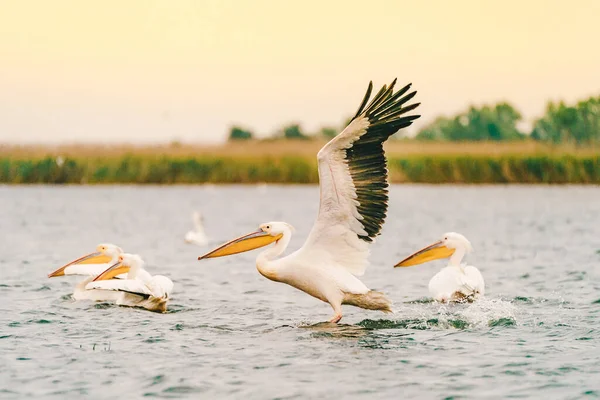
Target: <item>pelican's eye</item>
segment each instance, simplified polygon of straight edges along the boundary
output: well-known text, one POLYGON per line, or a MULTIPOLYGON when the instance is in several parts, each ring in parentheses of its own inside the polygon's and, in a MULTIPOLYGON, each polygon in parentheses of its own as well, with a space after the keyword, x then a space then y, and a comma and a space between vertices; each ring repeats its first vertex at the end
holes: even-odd
POLYGON ((270 225, 266 225, 265 228, 267 230, 271 229, 270 225))

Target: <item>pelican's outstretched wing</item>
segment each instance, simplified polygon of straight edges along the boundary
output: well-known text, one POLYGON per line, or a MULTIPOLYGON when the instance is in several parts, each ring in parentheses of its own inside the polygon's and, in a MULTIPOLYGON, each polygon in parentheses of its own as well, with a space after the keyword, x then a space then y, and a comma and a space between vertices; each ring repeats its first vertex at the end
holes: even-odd
POLYGON ((313 259, 336 264, 346 268, 355 275, 362 275, 368 263, 368 245, 380 232, 386 216, 388 198, 387 165, 382 144, 395 132, 410 125, 419 115, 404 115, 416 108, 420 103, 404 105, 416 95, 415 91, 409 93, 410 84, 394 93, 395 79, 389 87, 384 85, 368 104, 373 86, 371 82, 364 98, 356 114, 347 127, 320 150, 317 156, 320 182, 320 207, 318 217, 304 246, 298 251, 302 254, 310 254, 313 259))

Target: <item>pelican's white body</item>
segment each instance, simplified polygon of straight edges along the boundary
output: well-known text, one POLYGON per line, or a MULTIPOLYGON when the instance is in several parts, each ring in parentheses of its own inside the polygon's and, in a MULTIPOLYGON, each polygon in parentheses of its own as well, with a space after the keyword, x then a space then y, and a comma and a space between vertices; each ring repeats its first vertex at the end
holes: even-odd
POLYGON ((153 276, 143 268, 143 262, 139 256, 127 254, 126 262, 130 269, 127 279, 116 279, 92 281, 86 284, 85 288, 89 291, 100 291, 112 293, 116 295, 116 304, 125 306, 140 307, 153 311, 158 311, 162 312, 166 311, 166 307, 167 301, 173 288, 173 282, 167 277, 160 275, 153 276))
POLYGON ((462 260, 467 253, 472 251, 472 247, 469 241, 462 235, 453 232, 449 232, 444 235, 442 242, 446 247, 455 249, 454 254, 450 257, 449 264, 434 276, 429 283, 429 291, 434 300, 441 302, 454 302, 473 301, 480 297, 484 296, 485 286, 483 277, 477 268, 469 265, 461 264, 462 260))
POLYGON ((192 219, 194 223, 195 229, 191 231, 187 232, 184 239, 186 243, 191 243, 195 244, 199 246, 205 246, 209 243, 203 226, 202 220, 202 216, 197 212, 193 212, 192 219))
POLYGON ((77 284, 73 293, 72 296, 73 299, 78 301, 82 300, 101 301, 115 302, 120 298, 120 293, 103 290, 90 290, 86 289, 86 285, 91 282, 92 282, 96 275, 92 275, 77 284))
POLYGON ((429 291, 431 295, 436 301, 441 302, 463 301, 467 300, 471 301, 483 296, 485 284, 482 276, 480 272, 476 267, 466 265, 453 266, 449 265, 436 274, 429 282, 429 291))
POLYGON ((325 302, 341 304, 345 294, 367 294, 370 290, 343 265, 339 264, 329 253, 317 251, 307 251, 304 247, 283 258, 276 259, 286 248, 291 238, 292 233, 288 225, 281 222, 273 222, 266 225, 272 225, 278 232, 283 233, 283 237, 272 247, 260 254, 257 258, 257 269, 264 276, 270 279, 291 285, 325 302))

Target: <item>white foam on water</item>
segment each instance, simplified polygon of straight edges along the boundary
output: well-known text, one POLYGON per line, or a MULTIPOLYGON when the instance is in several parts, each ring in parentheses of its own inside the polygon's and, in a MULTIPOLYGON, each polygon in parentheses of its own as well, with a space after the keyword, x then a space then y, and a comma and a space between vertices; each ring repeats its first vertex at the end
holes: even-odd
POLYGON ((479 327, 486 327, 500 325, 513 325, 517 324, 517 319, 518 309, 516 305, 509 301, 498 298, 482 298, 473 303, 463 304, 418 303, 413 303, 410 307, 406 307, 398 311, 396 315, 401 315, 403 320, 414 319, 421 321, 413 327, 447 329, 457 328, 461 329, 479 327))

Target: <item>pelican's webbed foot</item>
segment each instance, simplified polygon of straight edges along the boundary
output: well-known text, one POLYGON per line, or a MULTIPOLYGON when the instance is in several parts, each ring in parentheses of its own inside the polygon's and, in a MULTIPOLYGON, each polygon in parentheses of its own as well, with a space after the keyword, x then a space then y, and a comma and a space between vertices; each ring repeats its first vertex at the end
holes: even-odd
POLYGON ((335 314, 333 318, 328 322, 332 323, 336 323, 336 324, 342 319, 342 315, 340 312, 339 314, 335 314))

